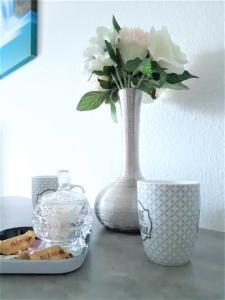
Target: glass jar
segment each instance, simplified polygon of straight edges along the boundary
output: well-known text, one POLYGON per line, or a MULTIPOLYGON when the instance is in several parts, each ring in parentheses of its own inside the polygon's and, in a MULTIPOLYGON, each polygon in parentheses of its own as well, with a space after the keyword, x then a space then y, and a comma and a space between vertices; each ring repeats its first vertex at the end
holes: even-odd
POLYGON ((37 237, 46 243, 49 244, 59 245, 63 247, 68 247, 73 250, 79 250, 87 246, 87 243, 90 237, 92 220, 89 203, 84 193, 84 189, 80 186, 70 184, 70 175, 68 171, 63 170, 58 172, 58 191, 44 194, 38 200, 33 212, 32 222, 34 231, 37 237), (82 193, 71 190, 77 186, 81 189, 82 193))

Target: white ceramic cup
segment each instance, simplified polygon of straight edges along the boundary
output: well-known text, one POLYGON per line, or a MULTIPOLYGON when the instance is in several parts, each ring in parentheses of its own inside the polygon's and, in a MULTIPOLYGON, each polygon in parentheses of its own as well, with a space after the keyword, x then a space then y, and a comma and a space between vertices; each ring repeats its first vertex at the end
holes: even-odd
POLYGON ((196 241, 198 233, 198 227, 200 211, 200 184, 196 182, 190 182, 154 181, 144 181, 137 181, 138 201, 138 212, 141 235, 145 251, 149 259, 154 262, 162 265, 175 266, 186 264, 190 260, 196 241))

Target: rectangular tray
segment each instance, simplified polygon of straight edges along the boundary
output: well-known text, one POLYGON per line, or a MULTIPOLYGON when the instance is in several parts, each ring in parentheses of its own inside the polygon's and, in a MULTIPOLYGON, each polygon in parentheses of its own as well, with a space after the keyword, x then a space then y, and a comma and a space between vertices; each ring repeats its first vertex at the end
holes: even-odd
MULTIPOLYGON (((71 272, 80 268, 82 265, 87 255, 88 251, 88 247, 83 250, 80 256, 75 256, 70 258, 58 260, 20 260, 12 259, 0 260, 0 274, 61 274, 71 272)), ((12 228, 4 230, 0 232, 0 239, 2 240, 24 233, 28 230, 32 230, 32 227, 15 227, 17 228, 12 228)), ((91 240, 89 235, 88 242, 91 240)))

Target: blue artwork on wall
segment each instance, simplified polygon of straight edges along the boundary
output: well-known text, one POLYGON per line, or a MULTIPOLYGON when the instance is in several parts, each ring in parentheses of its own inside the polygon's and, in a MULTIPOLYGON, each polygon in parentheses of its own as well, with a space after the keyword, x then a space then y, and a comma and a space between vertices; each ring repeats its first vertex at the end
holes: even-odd
POLYGON ((0 79, 4 77, 16 69, 32 59, 37 55, 37 0, 0 0, 0 79))

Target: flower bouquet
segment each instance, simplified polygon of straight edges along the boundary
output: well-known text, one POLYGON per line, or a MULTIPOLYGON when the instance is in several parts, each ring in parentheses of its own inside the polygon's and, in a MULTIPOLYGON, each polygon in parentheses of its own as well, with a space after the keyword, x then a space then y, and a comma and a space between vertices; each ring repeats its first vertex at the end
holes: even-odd
POLYGON ((115 104, 119 99, 118 90, 126 88, 134 88, 140 90, 149 95, 154 101, 160 89, 168 89, 181 90, 189 88, 182 83, 189 78, 198 78, 183 68, 187 61, 186 55, 181 51, 180 47, 173 42, 165 26, 160 30, 156 30, 153 26, 149 32, 136 28, 120 27, 114 15, 112 21, 113 28, 99 27, 96 29, 97 36, 90 39, 89 45, 84 53, 85 60, 84 63, 84 68, 88 73, 93 90, 86 93, 81 99, 76 110, 83 111, 92 110, 97 108, 104 102, 110 105, 112 117, 113 121, 117 121, 115 104))

